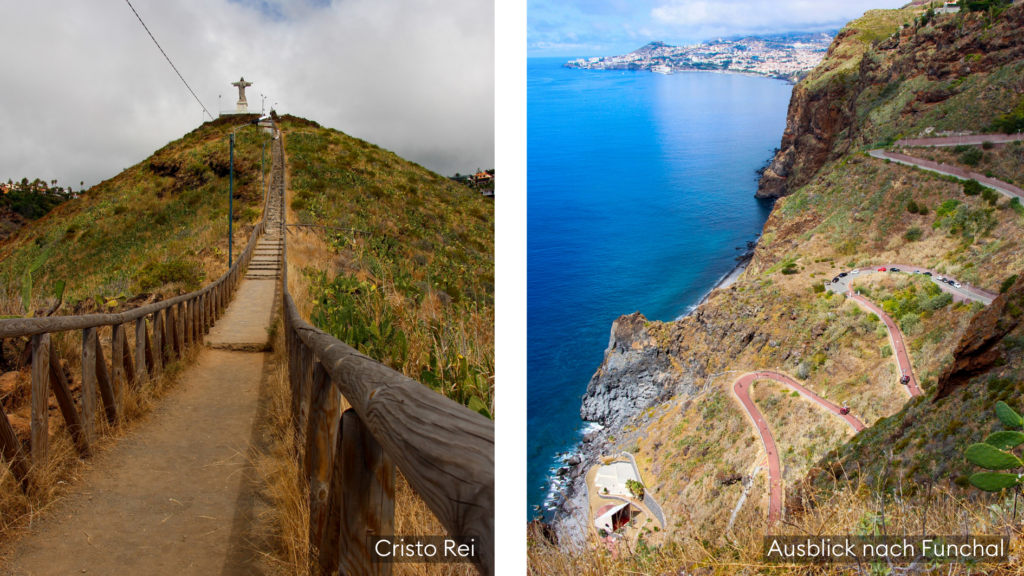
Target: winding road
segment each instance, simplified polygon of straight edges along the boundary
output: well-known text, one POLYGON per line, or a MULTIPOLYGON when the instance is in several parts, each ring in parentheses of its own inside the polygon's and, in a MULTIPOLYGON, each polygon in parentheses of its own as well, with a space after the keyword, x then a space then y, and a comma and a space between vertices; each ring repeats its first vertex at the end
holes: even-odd
POLYGON ((982 174, 965 170, 961 168, 898 153, 886 151, 882 149, 875 149, 868 152, 870 156, 884 160, 889 160, 900 164, 918 167, 922 169, 963 179, 971 179, 1010 198, 1024 198, 1024 189, 1015 186, 994 178, 988 177, 982 174))
POLYGON ((759 433, 767 455, 770 492, 769 509, 769 524, 774 523, 781 516, 782 490, 781 466, 776 445, 770 429, 750 397, 749 390, 755 380, 762 379, 770 379, 786 385, 810 400, 824 407, 842 418, 856 431, 864 430, 865 426, 853 416, 841 414, 840 407, 822 398, 798 383, 787 375, 772 371, 759 371, 743 374, 733 383, 733 390, 757 429, 759 433))
MULTIPOLYGON (((771 379, 793 389, 806 398, 841 417, 858 433, 866 426, 851 414, 841 415, 840 407, 822 398, 788 376, 774 371, 755 371, 743 374, 733 382, 733 391, 751 419, 761 438, 766 454, 769 482, 769 504, 768 521, 771 525, 780 519, 782 512, 782 502, 783 484, 778 450, 770 429, 749 394, 753 382, 759 379, 771 379)), ((849 275, 827 286, 829 290, 843 294, 877 315, 883 321, 890 338, 900 374, 909 376, 907 391, 911 397, 919 396, 923 393, 914 374, 902 334, 893 319, 874 303, 854 291, 851 284, 852 280, 877 270, 873 268, 856 275, 849 275)), ((931 278, 944 290, 966 300, 979 301, 987 305, 998 295, 980 289, 965 287, 960 290, 931 278)), ((922 267, 895 265, 903 272, 929 271, 922 267)))

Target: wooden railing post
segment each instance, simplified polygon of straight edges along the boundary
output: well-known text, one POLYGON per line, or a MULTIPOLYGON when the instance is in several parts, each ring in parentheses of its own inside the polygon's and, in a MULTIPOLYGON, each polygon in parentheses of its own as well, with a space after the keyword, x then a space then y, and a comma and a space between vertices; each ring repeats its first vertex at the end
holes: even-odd
POLYGON ((334 551, 329 548, 335 541, 326 543, 324 553, 338 557, 342 574, 368 574, 386 576, 391 573, 392 563, 374 563, 368 543, 368 537, 394 535, 394 509, 395 465, 353 410, 349 408, 342 416, 338 451, 332 476, 331 489, 338 498, 331 503, 330 522, 337 522, 340 534, 334 551))
POLYGON ((159 309, 154 315, 153 342, 155 374, 162 372, 165 355, 164 350, 165 343, 164 334, 166 329, 165 322, 165 311, 159 309))
POLYGON ((146 317, 141 317, 136 320, 135 325, 135 339, 136 343, 134 364, 137 369, 135 376, 136 388, 141 389, 147 380, 147 340, 146 317))
POLYGON ((313 371, 312 388, 313 392, 307 433, 303 467, 310 486, 309 497, 310 523, 309 530, 310 544, 318 550, 323 549, 325 532, 329 510, 330 483, 341 413, 341 395, 320 362, 316 362, 313 371))
MULTIPOLYGON (((147 372, 150 377, 156 377, 157 373, 156 355, 154 353, 153 343, 148 328, 145 327, 146 319, 143 319, 144 328, 143 328, 145 344, 145 363, 147 372)), ((154 320, 153 325, 155 330, 155 318, 159 315, 159 311, 154 313, 154 320)))
POLYGON ((52 346, 49 355, 49 367, 51 387, 56 398, 67 428, 71 434, 78 450, 83 457, 91 456, 90 446, 84 431, 81 417, 75 404, 68 381, 60 364, 57 352, 52 346))
POLYGON ((177 359, 181 359, 183 357, 185 350, 184 329, 185 325, 184 321, 185 313, 185 303, 183 302, 176 305, 175 318, 175 333, 176 351, 177 359))
POLYGON ((124 405, 124 398, 125 378, 123 357, 124 359, 125 334, 123 325, 119 324, 115 324, 112 328, 112 337, 111 366, 113 374, 113 384, 114 402, 119 416, 123 415, 124 405))
POLYGON ((90 444, 94 443, 96 438, 95 423, 97 384, 97 356, 96 351, 97 345, 95 328, 87 328, 82 331, 82 358, 81 411, 84 431, 87 440, 90 444))
MULTIPOLYGON (((305 435, 307 430, 312 382, 313 351, 307 346, 300 342, 299 351, 300 351, 299 360, 298 387, 299 396, 296 444, 297 449, 305 448, 305 435)), ((304 482, 309 480, 301 469, 300 474, 304 482)))
POLYGON ((194 329, 192 319, 193 309, 192 302, 186 301, 181 303, 183 314, 182 326, 183 328, 183 349, 186 349, 192 345, 193 333, 194 329))
POLYGON ((131 385, 133 389, 138 389, 138 381, 135 376, 135 371, 132 358, 132 354, 126 330, 124 329, 124 325, 119 325, 121 327, 123 338, 122 362, 124 367, 125 379, 125 385, 131 385))
POLYGON ((11 425, 5 412, 0 408, 0 445, 2 445, 2 452, 15 477, 22 485, 23 490, 28 490, 28 467, 22 445, 11 425))
POLYGON ((32 337, 31 346, 31 454, 33 474, 37 476, 44 471, 48 457, 49 437, 48 403, 50 366, 49 367, 50 338, 49 334, 40 334, 32 337))
POLYGON ((111 367, 109 372, 107 366, 102 347, 98 341, 98 335, 95 329, 92 329, 92 340, 94 341, 96 353, 96 367, 97 381, 103 402, 108 423, 114 425, 118 422, 120 411, 117 405, 117 401, 112 378, 110 372, 114 370, 116 362, 111 362, 111 367))
MULTIPOLYGON (((298 337, 295 333, 290 331, 287 335, 286 339, 291 342, 288 361, 289 365, 289 379, 291 395, 291 423, 293 430, 293 437, 297 442, 299 434, 299 407, 300 403, 299 368, 299 357, 298 346, 300 345, 298 337)), ((298 444, 295 445, 297 454, 298 444)))

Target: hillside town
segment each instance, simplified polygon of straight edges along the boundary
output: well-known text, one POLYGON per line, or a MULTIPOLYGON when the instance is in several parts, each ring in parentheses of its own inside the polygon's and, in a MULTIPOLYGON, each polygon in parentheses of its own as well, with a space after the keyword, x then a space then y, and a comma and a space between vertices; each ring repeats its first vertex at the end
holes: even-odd
POLYGON ((645 70, 669 74, 675 71, 714 71, 749 74, 796 81, 813 68, 823 59, 833 36, 826 33, 814 33, 767 38, 751 37, 734 40, 717 40, 695 45, 673 46, 656 41, 626 55, 603 57, 581 58, 567 62, 564 67, 597 70, 645 70))

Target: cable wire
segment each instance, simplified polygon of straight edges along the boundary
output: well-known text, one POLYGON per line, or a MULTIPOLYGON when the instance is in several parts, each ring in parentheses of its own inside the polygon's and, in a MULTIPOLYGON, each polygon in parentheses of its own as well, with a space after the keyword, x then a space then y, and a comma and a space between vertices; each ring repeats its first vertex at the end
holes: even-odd
POLYGON ((128 0, 126 2, 132 10, 135 15, 144 28, 163 55, 168 62, 196 100, 211 119, 214 119, 205 106, 198 98, 177 69, 159 44, 137 12, 128 0))

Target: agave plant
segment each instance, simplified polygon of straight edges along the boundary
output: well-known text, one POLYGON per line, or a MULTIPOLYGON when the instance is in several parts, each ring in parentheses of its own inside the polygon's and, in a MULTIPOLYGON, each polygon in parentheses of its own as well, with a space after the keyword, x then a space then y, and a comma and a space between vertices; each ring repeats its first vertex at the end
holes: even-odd
POLYGON ((1024 485, 1024 474, 1013 472, 1024 467, 1024 462, 1012 452, 1013 448, 1024 443, 1024 419, 1005 403, 1001 401, 996 404, 996 414, 1001 423, 1008 429, 990 434, 983 443, 974 444, 967 448, 965 455, 970 462, 985 469, 1010 472, 988 472, 976 473, 970 477, 970 483, 981 490, 992 492, 998 492, 1004 489, 1024 485))

